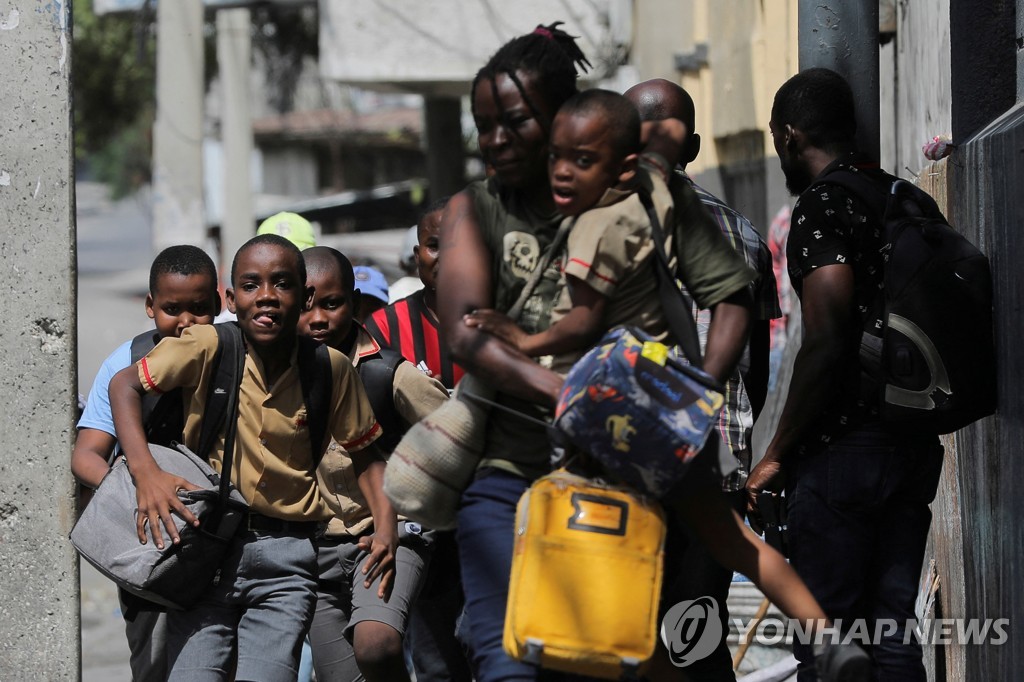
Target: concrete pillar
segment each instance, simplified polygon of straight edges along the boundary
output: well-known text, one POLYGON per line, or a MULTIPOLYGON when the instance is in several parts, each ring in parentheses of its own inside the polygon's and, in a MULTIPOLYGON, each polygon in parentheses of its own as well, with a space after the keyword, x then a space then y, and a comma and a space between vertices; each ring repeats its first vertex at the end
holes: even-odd
POLYGON ((153 185, 153 244, 157 251, 171 245, 185 243, 204 247, 206 232, 203 205, 202 140, 202 102, 204 90, 203 9, 201 0, 177 0, 157 3, 157 112, 154 128, 153 185))
POLYGON ((253 143, 250 103, 251 22, 249 9, 230 9, 217 12, 217 51, 223 95, 223 110, 221 124, 221 135, 224 152, 224 209, 221 225, 221 264, 222 280, 229 278, 230 262, 239 247, 255 233, 251 186, 250 161, 253 143))
POLYGON ((877 2, 855 2, 836 0, 800 0, 798 8, 799 70, 817 67, 829 68, 844 76, 854 91, 858 129, 857 139, 860 149, 875 159, 879 159, 879 56, 878 21, 879 7, 877 2))
POLYGON ((74 680, 79 678, 80 656, 77 557, 67 537, 76 515, 70 466, 76 399, 76 338, 74 198, 70 84, 71 3, 62 0, 41 4, 35 0, 13 0, 0 4, 0 73, 4 81, 0 107, 0 256, 8 280, 0 307, 0 393, 5 399, 0 415, 0 679, 74 680))
POLYGON ((461 102, 457 97, 424 97, 425 142, 426 146, 428 179, 431 200, 457 193, 465 186, 464 167, 464 145, 461 126, 461 102))

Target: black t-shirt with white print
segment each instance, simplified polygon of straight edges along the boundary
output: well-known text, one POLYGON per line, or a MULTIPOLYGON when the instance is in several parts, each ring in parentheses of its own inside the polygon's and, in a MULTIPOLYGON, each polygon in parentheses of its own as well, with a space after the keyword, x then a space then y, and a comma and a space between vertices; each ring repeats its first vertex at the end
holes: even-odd
MULTIPOLYGON (((888 248, 880 215, 876 216, 864 201, 840 186, 825 183, 807 190, 801 195, 793 210, 787 249, 788 270, 794 290, 802 297, 803 278, 820 267, 845 263, 853 268, 856 303, 865 331, 873 330, 876 335, 882 324, 883 265, 888 248)), ((840 384, 836 400, 826 406, 798 449, 798 455, 816 450, 850 428, 878 421, 877 406, 864 398, 857 358, 861 337, 860 330, 847 343, 841 373, 827 378, 840 384)), ((864 173, 878 182, 880 192, 887 191, 892 179, 864 155, 850 154, 835 160, 818 177, 822 178, 832 171, 841 169, 864 173)))

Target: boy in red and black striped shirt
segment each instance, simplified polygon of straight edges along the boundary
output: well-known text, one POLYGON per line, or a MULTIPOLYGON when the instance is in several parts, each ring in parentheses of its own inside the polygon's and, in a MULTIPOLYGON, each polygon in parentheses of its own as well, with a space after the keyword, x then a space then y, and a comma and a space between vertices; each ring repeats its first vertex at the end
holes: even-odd
MULTIPOLYGON (((441 217, 449 196, 432 203, 418 223, 418 243, 413 250, 419 276, 424 285, 422 289, 374 313, 364 324, 367 331, 381 345, 393 349, 430 376, 439 380, 450 392, 464 375, 463 368, 454 363, 449 348, 440 340, 436 313, 439 233, 441 217)), ((463 609, 462 587, 453 532, 438 532, 435 537, 434 549, 425 583, 410 617, 407 633, 412 651, 413 666, 418 680, 429 682, 444 680, 452 682, 470 682, 472 675, 461 646, 454 636, 457 619, 463 609)))
POLYGON ((464 373, 463 369, 453 362, 449 348, 440 341, 438 330, 436 281, 439 263, 438 252, 440 219, 447 201, 447 197, 431 205, 418 224, 418 243, 414 248, 415 259, 424 288, 374 313, 365 323, 366 329, 379 344, 396 351, 427 374, 439 380, 449 390, 453 389, 464 373))

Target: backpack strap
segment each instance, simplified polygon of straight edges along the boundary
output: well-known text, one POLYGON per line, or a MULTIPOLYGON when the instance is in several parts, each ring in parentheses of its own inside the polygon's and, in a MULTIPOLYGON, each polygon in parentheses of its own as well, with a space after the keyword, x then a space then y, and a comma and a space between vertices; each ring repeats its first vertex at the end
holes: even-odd
POLYGON ((394 380, 397 367, 407 360, 399 353, 389 348, 382 348, 379 352, 373 356, 360 360, 356 368, 363 385, 375 417, 382 428, 382 435, 377 442, 388 454, 392 451, 408 428, 394 406, 394 380))
POLYGON ((135 364, 151 351, 155 347, 159 340, 159 333, 155 330, 149 330, 134 337, 131 342, 130 351, 132 364, 135 364))
MULTIPOLYGON (((218 346, 212 364, 212 369, 198 443, 196 454, 202 458, 207 460, 215 442, 227 422, 227 432, 234 435, 236 419, 227 420, 227 415, 236 415, 238 395, 244 368, 245 356, 245 346, 240 327, 234 321, 214 325, 218 335, 218 346)), ((229 466, 233 453, 233 447, 229 448, 226 440, 223 471, 231 475, 229 466)))
POLYGON ((934 199, 925 191, 909 182, 883 172, 881 176, 889 184, 885 187, 862 171, 857 172, 844 168, 839 168, 828 173, 812 185, 812 188, 824 185, 833 185, 841 187, 864 202, 872 213, 886 230, 886 240, 895 237, 890 232, 893 227, 890 223, 890 217, 904 217, 923 218, 947 222, 934 199))
POLYGON ((332 369, 328 347, 324 344, 319 344, 304 336, 299 336, 297 356, 300 382, 304 402, 306 407, 313 465, 315 470, 321 460, 326 446, 327 427, 332 387, 332 369))
MULTIPOLYGON (((159 340, 159 333, 155 330, 150 330, 137 335, 132 339, 130 348, 131 364, 136 364, 154 348, 159 340)), ((142 424, 148 427, 151 415, 164 394, 145 394, 142 403, 142 424)))
POLYGON ((241 330, 235 321, 214 325, 218 338, 218 346, 212 362, 211 378, 201 426, 197 455, 206 460, 221 429, 225 429, 225 445, 220 475, 218 505, 206 521, 209 528, 218 529, 230 495, 235 438, 237 430, 237 415, 239 390, 244 370, 245 356, 245 345, 241 330))
MULTIPOLYGON (((162 394, 150 393, 145 394, 142 399, 142 422, 148 442, 171 447, 172 443, 181 441, 184 427, 184 420, 181 389, 177 388, 162 394)), ((130 355, 131 364, 136 364, 152 350, 160 341, 159 333, 155 330, 149 330, 138 335, 131 340, 130 355)), ((110 465, 122 452, 118 443, 110 455, 108 462, 110 465)))
POLYGON ((702 369, 703 364, 695 322, 693 318, 690 305, 679 288, 674 274, 669 267, 669 262, 665 247, 665 237, 660 220, 650 195, 646 188, 641 187, 637 191, 638 196, 646 209, 651 226, 656 255, 652 260, 661 303, 670 332, 692 365, 702 369))

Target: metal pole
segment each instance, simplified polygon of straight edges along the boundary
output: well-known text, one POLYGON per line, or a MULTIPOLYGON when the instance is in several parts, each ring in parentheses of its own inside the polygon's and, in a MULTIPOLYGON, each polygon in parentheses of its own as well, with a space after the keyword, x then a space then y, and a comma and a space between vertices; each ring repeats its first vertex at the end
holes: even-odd
POLYGON ((250 84, 251 29, 250 10, 246 9, 218 10, 216 21, 218 62, 223 93, 223 113, 221 123, 221 136, 224 154, 223 170, 224 208, 221 221, 220 258, 224 280, 228 277, 228 266, 239 247, 255 234, 250 173, 250 158, 253 146, 253 135, 250 106, 250 84))
POLYGON ((798 32, 799 40, 799 67, 801 71, 815 67, 824 67, 834 70, 846 78, 854 92, 858 130, 857 138, 860 149, 877 160, 880 148, 878 2, 869 0, 799 0, 798 32))
POLYGON ((202 150, 202 101, 204 89, 203 72, 203 8, 201 0, 175 0, 157 3, 157 112, 154 129, 153 187, 154 191, 153 241, 156 251, 182 242, 204 247, 206 239, 203 193, 202 150))

